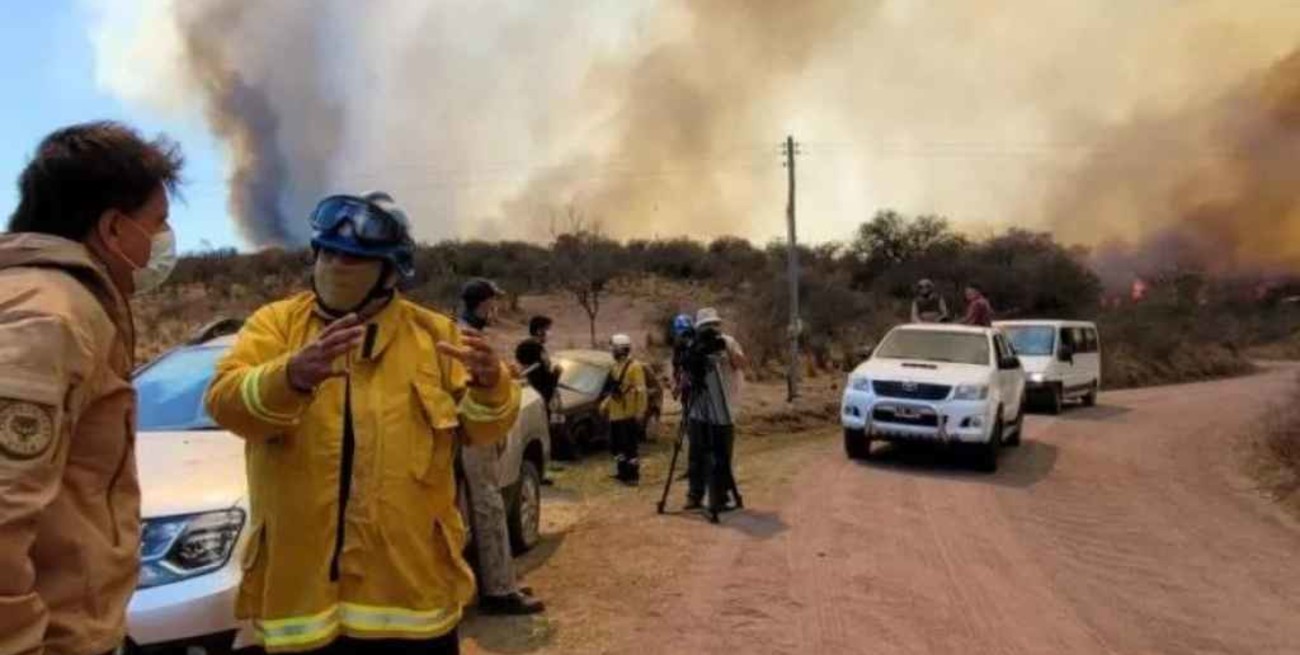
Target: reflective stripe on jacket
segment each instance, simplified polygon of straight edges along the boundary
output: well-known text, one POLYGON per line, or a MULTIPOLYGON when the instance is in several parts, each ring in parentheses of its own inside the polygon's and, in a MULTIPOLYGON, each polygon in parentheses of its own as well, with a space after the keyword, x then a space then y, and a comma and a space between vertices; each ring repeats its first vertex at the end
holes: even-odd
POLYGON ((644 366, 638 361, 629 358, 621 363, 617 363, 610 373, 611 378, 616 382, 621 381, 618 392, 605 399, 602 403, 602 407, 611 422, 632 419, 641 420, 644 416, 648 406, 648 397, 644 366))
POLYGON ((363 638, 434 638, 453 630, 474 593, 474 577, 461 555, 467 534, 455 503, 454 450, 457 431, 472 443, 492 443, 505 437, 519 412, 520 390, 504 369, 496 388, 469 388, 467 372, 459 363, 436 352, 436 342, 460 342, 459 330, 451 320, 398 297, 368 323, 372 336, 337 365, 351 370, 347 376, 328 380, 308 395, 289 387, 286 369, 290 355, 309 343, 326 324, 316 313, 314 295, 305 293, 261 309, 247 321, 230 353, 221 361, 205 401, 216 422, 246 439, 252 534, 243 562, 244 575, 237 603, 237 616, 253 620, 264 646, 272 652, 300 651, 322 646, 341 634, 363 638))
POLYGON ((45 234, 0 235, 0 654, 86 654, 110 651, 125 639, 125 611, 137 580, 140 524, 140 496, 134 454, 134 392, 131 385, 133 334, 128 306, 103 269, 82 244, 45 234))

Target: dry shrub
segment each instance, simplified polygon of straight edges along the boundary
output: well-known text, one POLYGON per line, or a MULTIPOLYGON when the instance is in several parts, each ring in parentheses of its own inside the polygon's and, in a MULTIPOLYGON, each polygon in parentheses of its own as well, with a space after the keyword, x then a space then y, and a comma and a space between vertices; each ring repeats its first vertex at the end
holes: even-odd
POLYGON ((1151 302, 1106 313, 1098 319, 1103 351, 1103 382, 1112 389, 1171 384, 1246 374, 1255 368, 1232 337, 1236 319, 1232 314, 1207 307, 1174 305, 1151 302))
MULTIPOLYGON (((1255 448, 1258 476, 1270 497, 1300 512, 1300 405, 1293 402, 1277 406, 1261 421, 1260 436, 1255 448)), ((1293 397, 1300 397, 1300 384, 1293 391, 1293 397)))

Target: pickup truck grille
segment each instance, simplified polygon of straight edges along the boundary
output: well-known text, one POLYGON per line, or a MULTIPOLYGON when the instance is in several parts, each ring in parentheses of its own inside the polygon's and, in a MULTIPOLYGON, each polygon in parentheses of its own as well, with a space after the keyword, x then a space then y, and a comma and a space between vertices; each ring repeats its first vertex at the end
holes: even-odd
POLYGON ((873 388, 876 395, 881 397, 929 401, 938 401, 947 399, 951 391, 951 386, 943 385, 889 381, 873 381, 873 388))
POLYGON ((901 412, 894 408, 882 407, 874 410, 872 415, 874 420, 885 423, 925 427, 937 427, 939 423, 939 417, 932 412, 924 411, 901 412))

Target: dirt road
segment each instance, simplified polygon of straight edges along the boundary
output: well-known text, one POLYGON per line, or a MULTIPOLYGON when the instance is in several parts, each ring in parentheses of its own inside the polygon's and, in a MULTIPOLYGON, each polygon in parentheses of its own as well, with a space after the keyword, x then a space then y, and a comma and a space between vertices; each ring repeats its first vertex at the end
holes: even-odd
POLYGON ((594 509, 550 550, 534 559, 531 580, 553 607, 544 623, 475 623, 470 632, 481 652, 646 653, 1273 653, 1300 654, 1300 525, 1259 495, 1242 471, 1239 438, 1245 428, 1291 389, 1292 369, 1230 381, 1105 395, 1102 407, 1029 420, 1024 445, 1005 454, 1000 472, 991 476, 966 471, 961 461, 918 450, 889 449, 869 464, 848 462, 833 431, 824 429, 804 447, 757 456, 739 464, 750 510, 725 517, 721 528, 687 515, 655 517, 649 489, 594 509))

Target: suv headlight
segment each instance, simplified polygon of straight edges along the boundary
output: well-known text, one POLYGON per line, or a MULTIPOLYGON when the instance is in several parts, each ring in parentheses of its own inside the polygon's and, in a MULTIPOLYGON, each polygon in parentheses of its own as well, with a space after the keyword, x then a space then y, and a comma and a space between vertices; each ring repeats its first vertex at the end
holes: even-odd
POLYGON ((960 385, 955 388, 953 400, 983 400, 987 399, 989 389, 987 385, 960 385))
POLYGON ((143 589, 173 583, 208 573, 224 566, 231 556, 245 521, 245 514, 240 508, 205 513, 146 520, 143 525, 140 552, 141 567, 138 588, 143 589))
POLYGON ((870 392, 872 389, 872 384, 870 379, 865 377, 855 377, 850 380, 850 388, 855 391, 866 392, 870 392))

